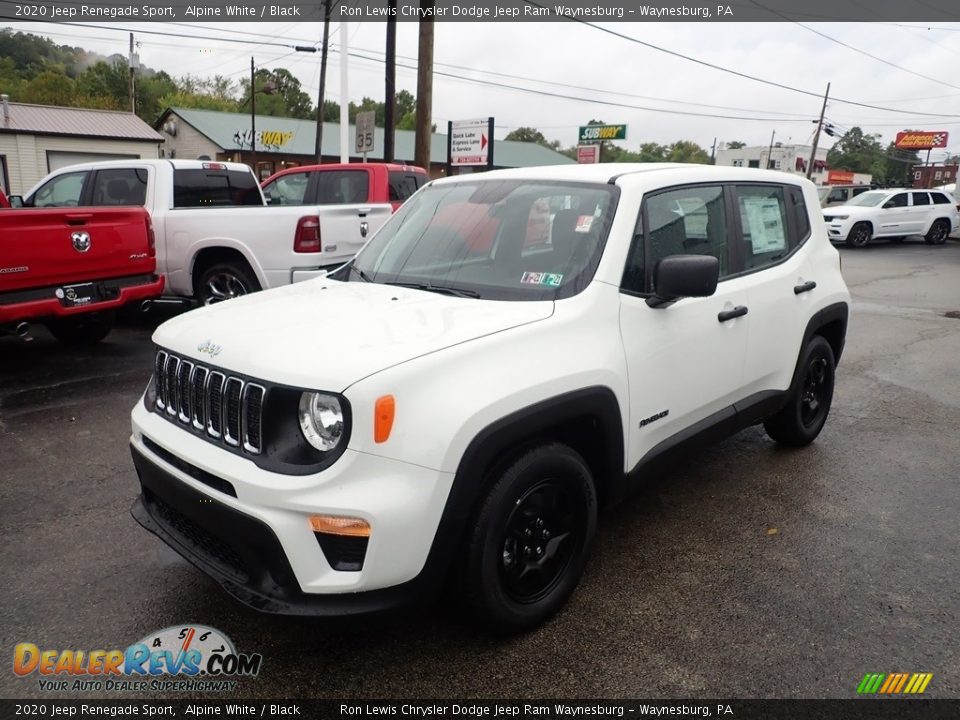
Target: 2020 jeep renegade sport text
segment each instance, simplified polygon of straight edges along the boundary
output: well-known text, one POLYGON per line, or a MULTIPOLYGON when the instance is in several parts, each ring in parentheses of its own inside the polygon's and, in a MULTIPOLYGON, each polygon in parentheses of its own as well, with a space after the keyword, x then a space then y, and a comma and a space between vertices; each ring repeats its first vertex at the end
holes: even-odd
POLYGON ((559 609, 574 589, 589 556, 599 505, 616 500, 645 475, 654 459, 759 422, 778 443, 801 447, 818 436, 830 409, 836 365, 844 344, 849 302, 836 251, 827 240, 814 184, 785 174, 751 169, 652 164, 579 166, 502 171, 432 182, 409 200, 353 260, 328 277, 188 312, 157 329, 155 377, 133 412, 132 453, 143 491, 132 509, 136 519, 246 604, 270 613, 357 614, 417 601, 455 573, 465 600, 477 616, 494 626, 511 631, 535 626, 559 609))

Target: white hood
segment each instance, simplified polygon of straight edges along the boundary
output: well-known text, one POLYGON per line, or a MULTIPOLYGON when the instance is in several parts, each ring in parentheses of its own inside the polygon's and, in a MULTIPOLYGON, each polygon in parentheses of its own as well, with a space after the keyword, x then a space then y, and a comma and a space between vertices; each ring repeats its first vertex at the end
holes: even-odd
POLYGON ((248 296, 188 312, 161 325, 152 338, 157 345, 197 361, 275 383, 338 392, 365 377, 405 361, 473 339, 551 317, 554 302, 496 301, 453 297, 436 293, 371 283, 334 281, 322 278, 248 296), (198 351, 200 345, 209 345, 207 352, 198 351))

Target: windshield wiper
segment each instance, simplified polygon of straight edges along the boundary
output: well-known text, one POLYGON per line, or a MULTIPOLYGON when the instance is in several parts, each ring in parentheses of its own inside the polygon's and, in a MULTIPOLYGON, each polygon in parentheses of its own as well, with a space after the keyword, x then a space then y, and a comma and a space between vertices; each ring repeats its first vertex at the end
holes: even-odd
POLYGON ((461 297, 477 299, 481 297, 480 293, 472 290, 436 285, 430 283, 398 282, 397 281, 384 283, 389 285, 405 287, 461 297))
POLYGON ((368 282, 374 282, 364 271, 358 268, 352 261, 349 266, 350 272, 357 274, 363 281, 368 282))

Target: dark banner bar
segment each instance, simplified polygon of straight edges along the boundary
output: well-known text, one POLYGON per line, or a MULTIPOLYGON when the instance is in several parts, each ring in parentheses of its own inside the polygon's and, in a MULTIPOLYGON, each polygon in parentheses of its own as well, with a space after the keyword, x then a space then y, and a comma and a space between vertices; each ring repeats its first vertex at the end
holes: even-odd
MULTIPOLYGON (((439 0, 422 10, 419 0, 398 0, 393 8, 386 0, 343 0, 336 2, 331 19, 340 22, 385 21, 389 15, 400 21, 418 21, 428 16, 439 22, 503 21, 508 22, 798 22, 907 22, 946 23, 957 20, 955 0, 812 0, 742 0, 698 2, 626 0, 585 0, 549 2, 545 0, 439 0)), ((323 1, 303 2, 276 0, 272 2, 231 2, 224 0, 151 0, 147 2, 128 0, 0 0, 0 19, 25 21, 94 23, 113 22, 320 22, 323 18, 323 1)))
POLYGON ((333 720, 378 717, 437 719, 514 718, 544 718, 560 720, 574 718, 717 718, 740 720, 953 720, 960 717, 960 700, 898 699, 804 700, 497 700, 221 700, 108 700, 43 699, 39 700, 0 700, 0 717, 5 719, 26 718, 110 717, 175 718, 231 717, 298 718, 333 720))

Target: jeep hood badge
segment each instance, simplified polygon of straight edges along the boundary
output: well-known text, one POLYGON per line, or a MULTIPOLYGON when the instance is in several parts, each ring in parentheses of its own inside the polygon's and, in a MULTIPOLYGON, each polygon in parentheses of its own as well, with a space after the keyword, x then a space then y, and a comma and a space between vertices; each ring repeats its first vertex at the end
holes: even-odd
POLYGON ((213 357, 217 356, 221 351, 221 346, 214 344, 209 339, 198 345, 197 348, 198 352, 206 353, 213 357))

